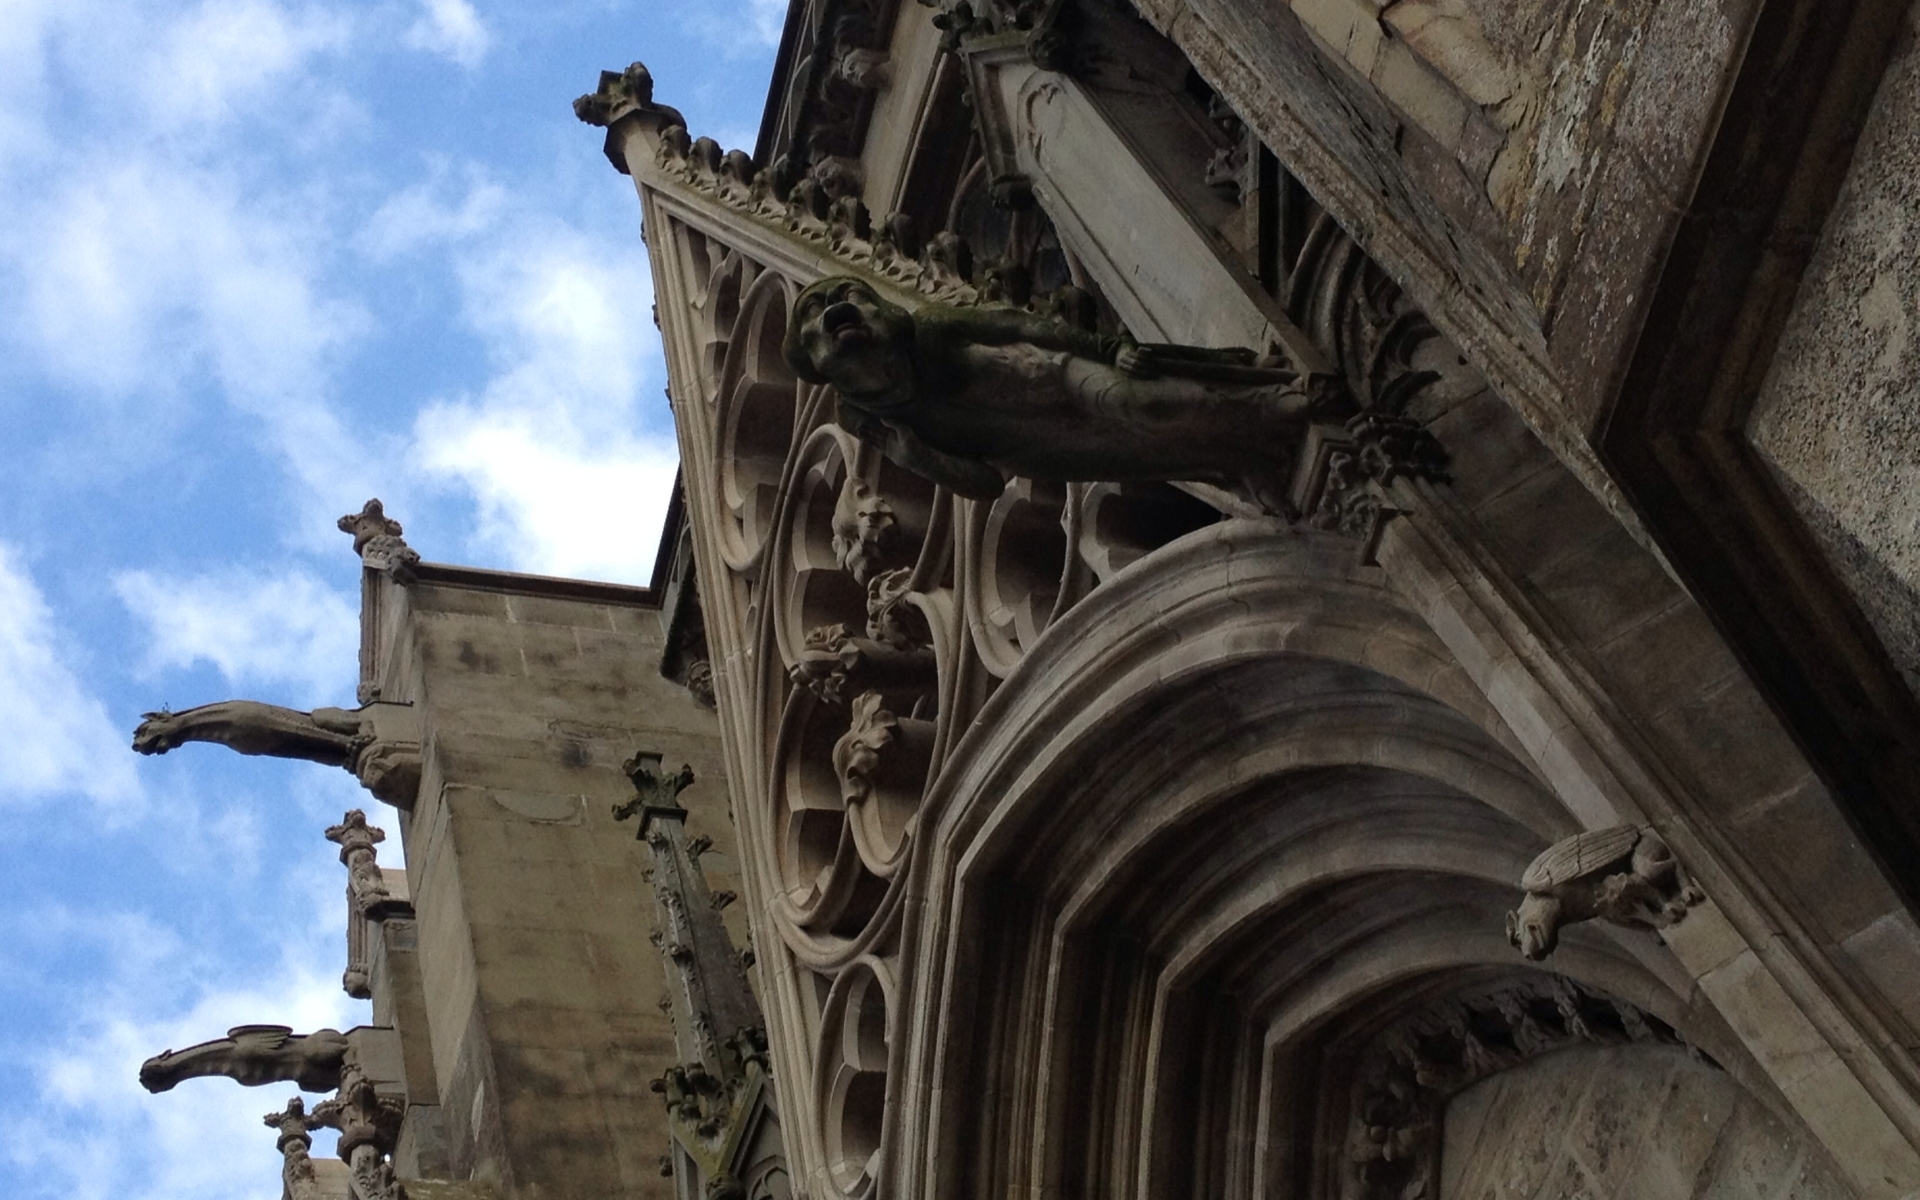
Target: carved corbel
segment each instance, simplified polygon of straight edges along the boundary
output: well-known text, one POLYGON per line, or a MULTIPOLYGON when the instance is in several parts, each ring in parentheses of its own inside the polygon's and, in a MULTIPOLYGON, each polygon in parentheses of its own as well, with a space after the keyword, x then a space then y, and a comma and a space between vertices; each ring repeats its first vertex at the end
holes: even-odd
POLYGON ((1528 868, 1520 882, 1527 895, 1507 917, 1508 940, 1529 960, 1542 960, 1554 950, 1562 927, 1597 918, 1625 927, 1657 930, 1676 924, 1705 896, 1660 836, 1650 828, 1622 825, 1573 835, 1547 848, 1528 868))
POLYGON ((832 73, 834 78, 860 90, 876 91, 885 87, 889 81, 888 56, 884 51, 856 47, 842 50, 834 60, 832 73))

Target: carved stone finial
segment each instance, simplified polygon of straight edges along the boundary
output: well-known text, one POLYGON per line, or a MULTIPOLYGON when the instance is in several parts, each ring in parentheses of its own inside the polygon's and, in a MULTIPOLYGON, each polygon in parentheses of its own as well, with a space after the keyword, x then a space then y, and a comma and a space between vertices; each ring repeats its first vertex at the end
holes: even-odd
POLYGON ((399 522, 386 516, 382 502, 375 498, 369 500, 359 513, 342 516, 336 526, 353 537, 353 547, 367 569, 388 571, 398 582, 410 582, 412 570, 421 558, 402 538, 403 529, 399 522))
POLYGON ((355 553, 363 553, 367 544, 375 538, 383 536, 400 537, 404 531, 401 523, 386 516, 383 503, 377 497, 368 501, 359 513, 342 516, 337 523, 339 529, 351 535, 355 553))
POLYGON ((406 1105, 398 1098, 381 1094, 374 1083, 350 1056, 343 1070, 336 1096, 315 1106, 310 1119, 312 1124, 339 1130, 337 1154, 348 1163, 355 1200, 406 1200, 405 1190, 398 1183, 390 1157, 397 1142, 406 1105))
POLYGON ((670 776, 663 771, 663 754, 642 750, 622 764, 622 769, 634 786, 636 794, 633 799, 614 807, 613 814, 617 820, 626 820, 650 808, 671 809, 679 808, 677 796, 696 781, 691 766, 685 764, 670 776))
POLYGON ((264 1115, 263 1123, 277 1132, 276 1148, 283 1154, 283 1177, 284 1193, 288 1200, 318 1200, 319 1193, 316 1174, 310 1155, 311 1137, 304 1101, 296 1094, 282 1111, 264 1115))
POLYGON ((290 1081, 306 1091, 325 1091, 339 1086, 340 1073, 350 1045, 346 1036, 333 1029, 322 1029, 306 1035, 293 1034, 290 1027, 278 1025, 241 1025, 230 1030, 227 1037, 191 1046, 183 1051, 168 1050, 145 1061, 139 1071, 140 1083, 151 1092, 171 1091, 182 1079, 224 1075, 248 1087, 290 1081))
POLYGON ((1528 895, 1507 917, 1508 940, 1530 960, 1542 960, 1556 948, 1560 928, 1599 917, 1624 927, 1663 929, 1683 920, 1689 908, 1705 897, 1659 835, 1649 828, 1623 825, 1577 834, 1552 845, 1532 862, 1520 882, 1528 895))
POLYGON ((578 97, 573 102, 574 113, 582 122, 599 127, 606 127, 628 112, 642 108, 653 108, 654 80, 643 62, 633 62, 622 72, 602 71, 596 92, 578 97))
POLYGON ((350 995, 364 1000, 371 997, 368 939, 370 925, 398 912, 410 913, 410 906, 393 898, 377 860, 376 845, 385 839, 384 831, 368 824, 363 810, 348 810, 341 823, 325 830, 326 838, 340 846, 340 860, 348 869, 348 960, 342 980, 344 990, 350 995))

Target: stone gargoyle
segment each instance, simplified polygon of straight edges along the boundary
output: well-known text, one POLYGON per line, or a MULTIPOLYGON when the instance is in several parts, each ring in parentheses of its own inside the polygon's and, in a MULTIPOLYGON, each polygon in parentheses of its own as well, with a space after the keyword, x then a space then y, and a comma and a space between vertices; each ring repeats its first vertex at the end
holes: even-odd
POLYGON ((350 766, 362 742, 362 721, 357 711, 322 707, 309 713, 255 701, 236 700, 207 704, 176 713, 165 711, 147 713, 133 735, 133 749, 141 754, 162 755, 190 741, 223 744, 241 754, 293 758, 335 766, 350 766))
POLYGON ((185 1078, 225 1076, 251 1087, 290 1081, 306 1092, 324 1092, 338 1088, 350 1043, 347 1036, 330 1028, 304 1035, 294 1034, 288 1026, 258 1024, 233 1027, 225 1038, 201 1043, 179 1051, 168 1050, 145 1061, 139 1071, 140 1082, 150 1093, 170 1090, 185 1078))
POLYGON ((1577 834, 1553 844, 1533 861, 1520 882, 1527 895, 1507 917, 1508 940, 1529 960, 1540 961, 1555 949, 1561 927, 1597 918, 1634 928, 1659 929, 1673 925, 1705 897, 1663 840, 1650 829, 1630 824, 1577 834))
POLYGON ((372 705, 358 709, 320 708, 306 712, 254 701, 232 699, 176 712, 148 712, 133 734, 132 748, 141 754, 162 755, 190 741, 222 744, 242 754, 296 759, 349 769, 379 798, 401 807, 411 805, 417 792, 420 764, 417 731, 409 729, 406 737, 382 736, 380 725, 389 718, 398 727, 414 720, 404 705, 372 705))
POLYGON ((1091 334, 1056 319, 1004 305, 961 307, 929 305, 909 314, 858 279, 836 276, 808 286, 794 304, 782 352, 801 380, 835 386, 839 396, 838 423, 900 465, 962 496, 984 500, 999 496, 1009 475, 1069 481, 1203 481, 1240 487, 1271 505, 1290 471, 1309 420, 1348 416, 1344 393, 1310 386, 1290 369, 1264 364, 1249 350, 1142 344, 1091 334))

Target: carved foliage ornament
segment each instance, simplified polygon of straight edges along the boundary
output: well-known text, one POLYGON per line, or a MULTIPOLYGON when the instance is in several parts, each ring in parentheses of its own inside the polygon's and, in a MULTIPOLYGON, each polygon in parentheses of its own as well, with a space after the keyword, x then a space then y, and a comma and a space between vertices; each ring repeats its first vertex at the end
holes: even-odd
POLYGON ((1371 541, 1386 511, 1382 490, 1400 478, 1417 478, 1445 482, 1448 455, 1433 436, 1414 419, 1367 412, 1347 421, 1344 438, 1328 438, 1319 449, 1317 469, 1320 476, 1317 493, 1301 505, 1311 527, 1371 541))

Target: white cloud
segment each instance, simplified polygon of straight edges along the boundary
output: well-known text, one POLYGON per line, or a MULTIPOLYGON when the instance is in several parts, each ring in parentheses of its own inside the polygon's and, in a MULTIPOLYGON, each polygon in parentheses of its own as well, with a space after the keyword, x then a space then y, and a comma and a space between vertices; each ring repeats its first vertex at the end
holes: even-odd
POLYGON ((359 631, 356 605, 308 572, 285 568, 275 575, 235 568, 212 574, 182 577, 135 570, 116 575, 113 586, 125 605, 148 626, 150 642, 141 667, 150 676, 171 668, 189 668, 203 661, 213 664, 232 686, 293 685, 300 703, 350 704, 356 679, 359 631))
POLYGON ((347 1028, 365 1016, 339 989, 338 880, 318 871, 301 873, 300 888, 326 903, 308 927, 287 938, 283 954, 270 954, 243 966, 186 944, 175 929, 137 913, 80 914, 49 907, 27 914, 34 927, 85 949, 104 970, 67 1009, 60 1026, 45 1044, 8 1055, 27 1068, 34 1094, 1 1098, 0 1161, 9 1161, 31 1196, 72 1200, 267 1200, 280 1194, 280 1160, 261 1115, 284 1104, 294 1085, 243 1088, 224 1078, 187 1080, 170 1093, 151 1097, 136 1082, 139 1063, 164 1048, 179 1048, 216 1037, 238 1023, 277 1022, 306 1033, 319 1028, 347 1028), (209 987, 198 981, 218 973, 223 986, 209 987))
POLYGON ((351 27, 344 15, 311 8, 295 11, 264 0, 206 0, 167 25, 155 53, 151 54, 141 90, 148 117, 165 128, 229 120, 244 103, 275 99, 273 85, 298 72, 316 55, 345 47, 351 27))
POLYGON ((465 67, 475 67, 484 56, 490 44, 490 35, 470 0, 419 0, 425 11, 404 34, 404 43, 412 48, 442 55, 465 67))
POLYGON ((472 493, 479 506, 479 541, 507 555, 515 567, 537 572, 640 582, 648 572, 678 453, 670 436, 643 434, 640 404, 652 376, 645 364, 658 350, 650 319, 651 291, 638 255, 609 248, 558 222, 526 219, 498 223, 505 232, 462 247, 459 271, 465 320, 486 340, 496 370, 476 396, 446 399, 423 410, 415 425, 416 458, 427 471, 472 493))
POLYGON ((762 42, 769 46, 777 46, 781 38, 790 0, 748 0, 748 14, 753 28, 762 42))
POLYGON ((100 803, 128 803, 141 798, 128 743, 129 734, 112 723, 105 708, 63 660, 51 611, 12 545, 0 541, 0 727, 8 730, 8 748, 0 757, 0 801, 79 792, 100 803))
POLYGON ((342 424, 328 397, 335 363, 369 325, 361 308, 332 291, 326 278, 333 252, 324 175, 298 185, 270 171, 268 147, 232 129, 235 120, 271 108, 276 124, 307 130, 312 113, 329 110, 340 90, 316 70, 322 55, 347 46, 354 24, 334 7, 251 0, 207 0, 181 10, 149 0, 80 0, 74 4, 29 6, 0 46, 0 289, 13 303, 0 306, 0 338, 13 343, 15 362, 91 403, 95 436, 116 449, 165 448, 177 406, 210 383, 306 488, 296 505, 303 525, 329 526, 338 505, 365 498, 371 484, 365 448, 342 424), (89 127, 110 111, 112 137, 89 127))
POLYGON ((464 240, 495 226, 505 211, 509 196, 507 190, 470 169, 466 172, 466 194, 451 197, 451 173, 444 162, 435 163, 428 179, 393 194, 372 215, 356 241, 374 260, 384 262, 426 247, 464 240))

